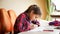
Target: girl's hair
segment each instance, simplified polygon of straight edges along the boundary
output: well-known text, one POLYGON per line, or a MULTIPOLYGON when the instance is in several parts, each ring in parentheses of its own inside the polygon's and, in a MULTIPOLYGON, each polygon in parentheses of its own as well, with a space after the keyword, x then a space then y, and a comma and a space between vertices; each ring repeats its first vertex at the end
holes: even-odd
POLYGON ((41 15, 41 13, 40 8, 36 5, 32 5, 24 12, 29 13, 33 10, 34 12, 32 13, 36 14, 41 15))

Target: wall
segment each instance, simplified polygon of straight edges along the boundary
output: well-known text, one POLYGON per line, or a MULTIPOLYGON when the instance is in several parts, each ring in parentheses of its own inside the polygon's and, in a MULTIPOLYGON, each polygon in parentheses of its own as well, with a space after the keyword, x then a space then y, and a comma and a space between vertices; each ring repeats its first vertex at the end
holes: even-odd
POLYGON ((25 11, 29 6, 33 4, 37 4, 41 9, 42 13, 42 17, 40 18, 45 19, 47 14, 46 9, 46 4, 45 0, 0 0, 0 8, 6 8, 7 10, 12 9, 16 12, 17 16, 21 13, 25 11))
POLYGON ((47 10, 46 6, 47 8, 46 3, 47 5, 46 0, 37 0, 37 4, 40 6, 42 13, 42 17, 41 18, 45 20, 47 15, 47 10))

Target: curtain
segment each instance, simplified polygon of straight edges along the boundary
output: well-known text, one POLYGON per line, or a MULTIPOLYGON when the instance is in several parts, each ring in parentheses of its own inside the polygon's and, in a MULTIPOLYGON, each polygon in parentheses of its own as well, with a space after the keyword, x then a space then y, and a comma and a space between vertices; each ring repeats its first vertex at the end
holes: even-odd
POLYGON ((51 8, 52 10, 53 8, 51 4, 51 0, 46 0, 46 4, 47 12, 48 13, 46 17, 46 18, 47 21, 51 21, 52 19, 50 15, 52 12, 51 8))

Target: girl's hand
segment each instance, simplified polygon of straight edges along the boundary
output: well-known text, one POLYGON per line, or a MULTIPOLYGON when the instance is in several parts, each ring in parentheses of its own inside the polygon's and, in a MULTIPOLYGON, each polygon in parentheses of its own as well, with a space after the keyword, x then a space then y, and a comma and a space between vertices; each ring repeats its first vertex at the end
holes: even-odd
POLYGON ((35 29, 34 28, 38 27, 38 25, 31 23, 30 26, 31 29, 35 29))
POLYGON ((30 25, 31 30, 32 29, 34 29, 34 24, 32 22, 30 25))

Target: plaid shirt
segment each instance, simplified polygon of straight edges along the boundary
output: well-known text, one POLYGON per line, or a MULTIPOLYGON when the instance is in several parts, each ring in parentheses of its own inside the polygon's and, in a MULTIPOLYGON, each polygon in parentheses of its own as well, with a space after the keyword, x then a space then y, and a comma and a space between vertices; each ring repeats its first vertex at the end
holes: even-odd
POLYGON ((33 23, 38 25, 39 27, 39 22, 37 21, 30 21, 30 20, 27 14, 25 13, 23 13, 19 15, 16 20, 14 27, 14 32, 22 32, 30 30, 30 23, 33 23))

